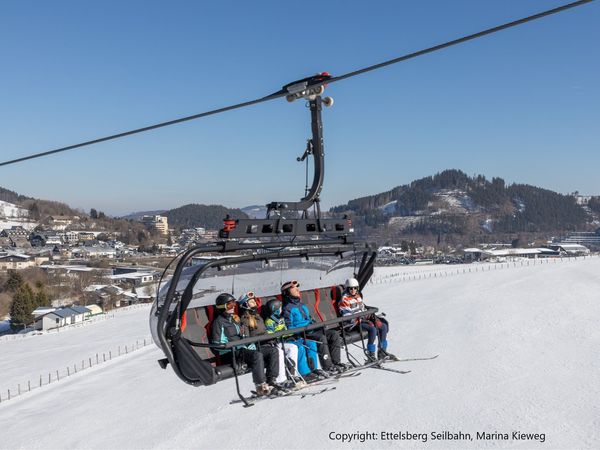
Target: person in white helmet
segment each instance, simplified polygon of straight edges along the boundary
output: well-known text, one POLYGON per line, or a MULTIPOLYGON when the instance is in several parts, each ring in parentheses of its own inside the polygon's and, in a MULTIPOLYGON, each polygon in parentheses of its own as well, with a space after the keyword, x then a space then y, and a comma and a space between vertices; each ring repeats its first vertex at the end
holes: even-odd
MULTIPOLYGON (((367 357, 370 359, 396 359, 396 357, 387 351, 388 344, 387 340, 388 324, 374 314, 373 315, 361 318, 360 323, 360 328, 368 332, 367 357), (375 343, 376 337, 378 340, 378 349, 376 348, 375 343)), ((359 282, 354 278, 348 278, 345 283, 345 290, 339 303, 339 309, 342 316, 350 315, 367 310, 360 292, 359 282)), ((353 329, 358 325, 359 320, 357 319, 347 325, 347 329, 353 329)))

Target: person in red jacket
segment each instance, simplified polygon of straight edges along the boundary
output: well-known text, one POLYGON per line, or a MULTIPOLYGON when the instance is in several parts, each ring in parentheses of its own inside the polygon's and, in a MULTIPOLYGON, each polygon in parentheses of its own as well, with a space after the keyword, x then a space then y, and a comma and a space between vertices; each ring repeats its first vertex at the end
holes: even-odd
MULTIPOLYGON (((373 315, 361 318, 360 323, 361 329, 368 332, 367 357, 372 360, 381 359, 398 359, 386 350, 388 345, 387 339, 388 327, 386 322, 382 320, 374 314, 373 315), (379 346, 376 353, 375 343, 377 337, 379 346)), ((342 316, 349 315, 365 311, 366 307, 359 289, 360 287, 358 281, 354 278, 346 279, 345 286, 345 290, 339 303, 339 309, 342 316)), ((346 326, 349 329, 354 329, 358 324, 360 320, 356 319, 346 326)))

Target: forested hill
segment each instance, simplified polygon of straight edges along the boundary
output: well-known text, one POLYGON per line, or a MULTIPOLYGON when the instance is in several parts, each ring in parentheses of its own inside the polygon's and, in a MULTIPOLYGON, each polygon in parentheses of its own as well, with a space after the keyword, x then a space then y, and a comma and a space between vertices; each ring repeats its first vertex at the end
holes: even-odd
POLYGON ((247 218, 249 217, 239 209, 230 209, 220 205, 189 204, 165 212, 162 214, 168 218, 169 226, 179 228, 186 228, 203 227, 211 229, 220 229, 223 225, 223 219, 228 215, 234 219, 247 218))
POLYGON ((347 205, 341 205, 331 209, 335 213, 351 211, 367 225, 374 226, 391 223, 418 232, 428 232, 435 231, 464 233, 470 228, 476 227, 490 232, 545 231, 583 229, 592 219, 591 214, 576 203, 575 197, 524 184, 512 184, 507 186, 503 179, 495 177, 489 180, 483 175, 469 176, 462 171, 453 169, 414 181, 409 184, 396 187, 386 192, 349 201, 347 205))
POLYGON ((20 204, 24 201, 30 199, 30 198, 19 194, 13 191, 0 187, 0 201, 3 201, 14 204, 20 204))
POLYGON ((10 190, 0 187, 0 201, 4 201, 21 207, 29 210, 29 217, 34 220, 41 220, 51 215, 57 215, 80 216, 85 214, 70 207, 64 203, 55 201, 38 199, 22 195, 10 190))

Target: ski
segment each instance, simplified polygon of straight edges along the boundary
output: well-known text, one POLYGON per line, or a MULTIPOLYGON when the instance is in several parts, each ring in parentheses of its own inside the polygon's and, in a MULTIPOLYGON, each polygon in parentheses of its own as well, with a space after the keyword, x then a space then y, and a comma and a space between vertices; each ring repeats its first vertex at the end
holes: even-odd
POLYGON ((419 361, 423 361, 436 359, 439 355, 438 353, 437 355, 429 357, 418 358, 398 359, 391 359, 390 362, 402 362, 419 361))
POLYGON ((336 378, 344 378, 354 376, 358 376, 354 374, 358 374, 363 370, 373 366, 374 365, 381 364, 379 360, 374 361, 370 360, 367 360, 364 364, 356 367, 354 367, 334 376, 336 378))
POLYGON ((302 391, 298 392, 294 392, 285 396, 298 396, 302 399, 306 398, 307 397, 311 397, 335 390, 336 390, 337 387, 333 386, 335 387, 326 387, 319 390, 306 392, 302 391))
POLYGON ((362 372, 358 371, 355 371, 351 372, 347 371, 339 374, 336 374, 333 378, 337 379, 344 378, 348 378, 355 377, 361 375, 362 372))
POLYGON ((411 370, 405 371, 400 370, 387 367, 386 367, 382 364, 380 365, 375 365, 371 366, 371 368, 388 371, 391 372, 399 374, 406 374, 411 372, 411 370))
MULTIPOLYGON (((269 400, 286 397, 298 396, 302 398, 318 395, 336 389, 336 387, 327 386, 319 390, 309 391, 304 391, 315 384, 321 384, 320 382, 316 382, 307 385, 307 386, 277 395, 277 394, 261 396, 257 395, 256 391, 251 391, 251 395, 245 398, 250 406, 251 406, 258 402, 265 400, 269 400)), ((236 399, 229 401, 231 405, 243 403, 241 399, 236 399)), ((327 385, 332 383, 323 383, 327 385)), ((319 380, 323 382, 327 380, 319 380)))

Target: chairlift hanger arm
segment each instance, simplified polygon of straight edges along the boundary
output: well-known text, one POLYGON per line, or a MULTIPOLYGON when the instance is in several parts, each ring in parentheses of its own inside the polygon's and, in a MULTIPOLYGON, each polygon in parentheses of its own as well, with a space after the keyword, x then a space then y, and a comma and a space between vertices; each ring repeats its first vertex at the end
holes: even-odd
POLYGON ((414 58, 471 40, 532 21, 592 2, 593 0, 579 0, 517 20, 491 28, 441 44, 380 63, 373 65, 338 76, 320 80, 310 77, 287 85, 280 90, 272 94, 253 100, 217 109, 156 124, 68 146, 0 162, 0 167, 59 153, 144 132, 172 125, 258 104, 283 97, 286 97, 301 87, 303 82, 306 83, 305 88, 311 88, 339 81, 414 58))

